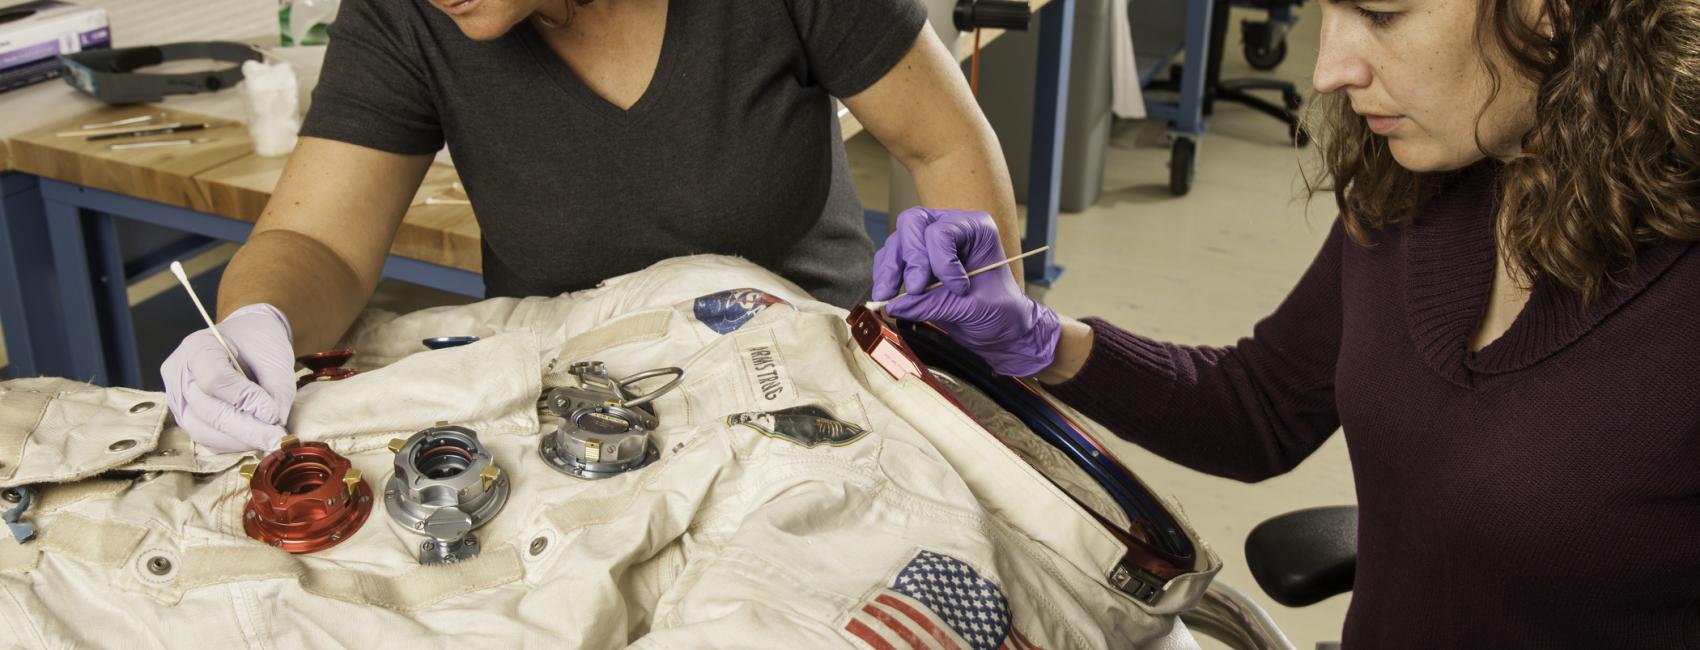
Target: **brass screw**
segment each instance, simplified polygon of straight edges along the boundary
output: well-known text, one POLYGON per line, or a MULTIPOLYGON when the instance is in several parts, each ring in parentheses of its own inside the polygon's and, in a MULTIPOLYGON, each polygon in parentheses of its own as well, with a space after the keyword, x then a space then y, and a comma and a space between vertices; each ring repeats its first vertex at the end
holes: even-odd
POLYGON ((501 470, 497 467, 493 465, 489 465, 481 472, 480 477, 482 480, 482 486, 484 490, 489 490, 491 486, 497 479, 501 477, 501 470))
POLYGON ((406 444, 405 440, 397 438, 398 439, 392 439, 388 444, 389 450, 393 453, 399 453, 402 447, 406 444))
POLYGON ((239 471, 240 474, 244 480, 252 481, 253 478, 257 470, 257 464, 250 463, 242 466, 239 471))

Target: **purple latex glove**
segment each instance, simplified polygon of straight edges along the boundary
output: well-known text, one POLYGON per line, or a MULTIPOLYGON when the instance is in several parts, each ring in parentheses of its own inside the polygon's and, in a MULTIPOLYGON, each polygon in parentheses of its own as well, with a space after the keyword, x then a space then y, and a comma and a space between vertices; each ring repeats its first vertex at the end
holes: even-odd
POLYGON ((177 422, 195 442, 218 452, 276 449, 297 390, 291 329, 284 314, 269 304, 247 305, 233 312, 217 327, 244 368, 240 371, 233 367, 223 348, 210 330, 205 329, 189 334, 160 367, 169 406, 177 422))
POLYGON ((899 214, 895 231, 875 257, 872 299, 892 301, 885 310, 892 316, 909 320, 931 322, 989 362, 998 373, 1015 376, 1033 376, 1052 364, 1061 328, 1056 313, 1026 296, 1010 271, 1001 268, 969 278, 966 272, 1003 261, 1006 257, 995 223, 987 213, 955 210, 933 210, 916 207, 899 214), (923 290, 936 279, 944 285, 928 293, 923 290), (893 300, 900 286, 909 294, 893 300))

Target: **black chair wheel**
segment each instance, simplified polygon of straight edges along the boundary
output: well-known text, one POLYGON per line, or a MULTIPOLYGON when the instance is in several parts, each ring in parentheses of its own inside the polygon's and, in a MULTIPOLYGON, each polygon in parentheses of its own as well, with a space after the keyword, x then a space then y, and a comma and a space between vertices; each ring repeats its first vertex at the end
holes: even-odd
POLYGON ((1183 196, 1189 193, 1194 181, 1196 169, 1196 140, 1185 137, 1177 137, 1171 146, 1170 179, 1169 186, 1172 194, 1176 196, 1183 196))
POLYGON ((1247 61, 1254 69, 1262 71, 1272 71, 1283 62, 1287 54, 1288 47, 1284 40, 1277 42, 1272 46, 1260 41, 1264 39, 1253 39, 1248 37, 1244 45, 1244 55, 1247 61))

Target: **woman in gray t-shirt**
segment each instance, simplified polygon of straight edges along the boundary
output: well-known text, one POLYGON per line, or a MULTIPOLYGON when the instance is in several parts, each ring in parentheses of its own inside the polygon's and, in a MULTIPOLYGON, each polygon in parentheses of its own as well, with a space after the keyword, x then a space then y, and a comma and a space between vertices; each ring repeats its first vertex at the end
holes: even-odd
POLYGON ((234 370, 207 330, 189 336, 162 370, 173 410, 183 428, 216 448, 266 448, 278 441, 294 395, 293 357, 332 345, 366 302, 377 282, 395 232, 435 153, 448 145, 479 220, 487 294, 494 296, 557 295, 679 255, 712 253, 742 256, 780 273, 823 300, 846 307, 867 297, 872 251, 843 151, 833 99, 837 98, 910 170, 927 205, 989 212, 1005 233, 1016 233, 1013 190, 995 137, 972 98, 955 59, 929 28, 918 0, 344 0, 299 144, 253 234, 226 270, 219 294, 222 329, 249 375, 234 370))

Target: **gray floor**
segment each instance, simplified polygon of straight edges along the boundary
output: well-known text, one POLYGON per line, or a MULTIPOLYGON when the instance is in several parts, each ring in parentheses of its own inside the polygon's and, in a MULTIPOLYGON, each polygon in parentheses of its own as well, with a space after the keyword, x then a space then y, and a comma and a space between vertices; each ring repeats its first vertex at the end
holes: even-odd
MULTIPOLYGON (((1042 298, 1061 313, 1078 316, 1096 315, 1149 336, 1180 343, 1226 345, 1243 336, 1282 299, 1311 260, 1336 212, 1330 195, 1305 202, 1300 165, 1316 166, 1313 155, 1287 145, 1285 129, 1270 119, 1234 105, 1220 105, 1200 148, 1196 188, 1183 199, 1170 196, 1166 187, 1168 154, 1161 124, 1136 121, 1118 122, 1113 136, 1102 197, 1089 210, 1060 218, 1057 256, 1068 272, 1042 298)), ((1294 472, 1254 486, 1198 474, 1116 440, 1116 449, 1147 483, 1175 498, 1198 530, 1227 564, 1220 578, 1254 594, 1257 588, 1244 567, 1242 545, 1249 528, 1268 517, 1297 508, 1355 501, 1344 443, 1338 435, 1294 472)), ((1297 611, 1264 602, 1300 648, 1337 638, 1349 597, 1344 596, 1297 611)), ((880 145, 865 134, 849 142, 853 170, 865 204, 876 208, 886 205, 886 159, 880 145)), ((1307 90, 1320 22, 1315 2, 1304 9, 1298 30, 1290 36, 1290 58, 1270 76, 1297 81, 1307 90)), ((456 296, 386 281, 373 300, 374 306, 400 311, 460 301, 456 296)), ((1254 76, 1233 46, 1223 68, 1227 78, 1254 76)), ((175 286, 168 276, 131 290, 136 300, 175 286)), ((204 267, 229 259, 230 247, 190 264, 204 267)), ((1236 14, 1228 43, 1238 43, 1236 14)))

